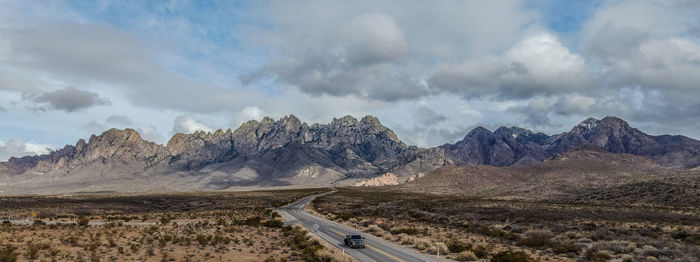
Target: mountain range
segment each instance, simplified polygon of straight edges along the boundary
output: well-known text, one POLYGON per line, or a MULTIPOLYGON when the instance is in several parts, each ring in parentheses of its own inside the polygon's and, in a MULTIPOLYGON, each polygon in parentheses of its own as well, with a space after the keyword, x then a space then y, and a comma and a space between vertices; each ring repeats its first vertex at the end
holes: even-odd
POLYGON ((112 129, 45 155, 14 158, 0 164, 0 194, 115 191, 120 192, 162 191, 223 190, 275 187, 306 187, 336 185, 352 185, 389 173, 396 176, 399 183, 414 180, 443 166, 461 166, 482 165, 498 167, 511 166, 530 166, 585 146, 592 146, 609 153, 640 156, 666 168, 688 169, 700 166, 700 141, 682 136, 652 136, 629 126, 624 120, 614 117, 585 120, 567 132, 552 136, 516 127, 501 127, 493 131, 478 126, 457 143, 430 148, 421 148, 407 145, 390 129, 382 125, 376 117, 367 116, 359 120, 350 116, 335 119, 327 124, 309 124, 301 122, 297 117, 290 115, 276 121, 268 117, 258 121, 248 121, 235 130, 218 130, 212 133, 199 131, 192 134, 176 134, 164 145, 146 141, 133 129, 112 129))

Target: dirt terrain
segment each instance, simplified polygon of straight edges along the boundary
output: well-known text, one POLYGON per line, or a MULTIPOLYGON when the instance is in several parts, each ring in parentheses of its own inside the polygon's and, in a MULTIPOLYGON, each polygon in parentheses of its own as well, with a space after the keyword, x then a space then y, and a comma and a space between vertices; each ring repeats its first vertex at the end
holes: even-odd
MULTIPOLYGON (((700 216, 696 210, 676 209, 672 207, 610 206, 595 204, 546 202, 542 201, 492 200, 473 197, 400 192, 389 192, 385 189, 369 188, 342 188, 336 193, 319 198, 313 202, 312 207, 317 213, 330 219, 414 248, 426 253, 435 253, 437 247, 449 251, 449 258, 463 261, 491 259, 518 254, 540 261, 607 261, 611 259, 618 261, 697 261, 700 256, 700 216)), ((504 261, 528 261, 524 260, 499 260, 504 261)))
POLYGON ((9 215, 14 222, 7 221, 0 223, 0 261, 309 261, 330 260, 340 256, 325 248, 322 243, 302 229, 282 225, 277 214, 270 209, 290 202, 305 196, 327 190, 308 189, 304 190, 154 195, 127 195, 36 196, 4 197, 0 203, 0 213, 5 220, 9 215), (17 223, 17 219, 24 219, 33 212, 38 214, 27 224, 17 223), (66 223, 54 223, 62 220, 66 223))

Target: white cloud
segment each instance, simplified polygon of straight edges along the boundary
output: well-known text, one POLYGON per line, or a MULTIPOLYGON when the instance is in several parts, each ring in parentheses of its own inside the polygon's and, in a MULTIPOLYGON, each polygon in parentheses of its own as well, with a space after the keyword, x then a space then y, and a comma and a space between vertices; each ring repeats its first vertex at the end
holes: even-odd
POLYGON ((157 143, 159 144, 163 144, 167 141, 166 140, 157 129, 155 126, 151 125, 140 125, 136 127, 135 128, 135 129, 141 136, 144 140, 152 141, 157 143))
POLYGON ((174 121, 173 127, 171 133, 181 133, 190 134, 199 131, 211 132, 213 128, 211 128, 201 121, 197 119, 190 115, 181 115, 176 117, 174 121))
POLYGON ((466 97, 485 96, 495 96, 507 98, 525 98, 540 94, 573 92, 585 89, 589 80, 589 76, 584 60, 581 56, 572 53, 558 41, 556 37, 548 33, 542 33, 525 38, 503 54, 499 56, 491 56, 467 61, 461 64, 443 66, 430 78, 431 88, 443 92, 448 92, 462 95, 466 97))
POLYGON ((265 115, 265 114, 261 109, 256 106, 248 106, 244 107, 241 113, 243 119, 240 121, 244 122, 250 120, 261 120, 265 115))
POLYGON ((50 145, 37 144, 32 142, 23 142, 18 139, 7 139, 6 141, 0 140, 0 161, 5 161, 12 157, 20 157, 30 155, 40 155, 50 153, 53 147, 50 145))

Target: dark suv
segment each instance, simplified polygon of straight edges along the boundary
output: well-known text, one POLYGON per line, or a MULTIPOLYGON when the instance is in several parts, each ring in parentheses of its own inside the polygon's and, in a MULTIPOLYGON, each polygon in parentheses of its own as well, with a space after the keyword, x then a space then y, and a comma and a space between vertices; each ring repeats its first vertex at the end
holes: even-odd
POLYGON ((365 237, 361 235, 357 234, 352 234, 350 235, 346 235, 344 242, 345 245, 350 247, 351 248, 364 248, 365 246, 365 237))

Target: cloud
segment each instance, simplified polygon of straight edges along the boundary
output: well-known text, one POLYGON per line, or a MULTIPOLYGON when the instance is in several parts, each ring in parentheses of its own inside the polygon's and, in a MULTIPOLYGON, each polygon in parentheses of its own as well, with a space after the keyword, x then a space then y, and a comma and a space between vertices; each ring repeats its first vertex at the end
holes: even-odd
POLYGON ((45 92, 31 99, 35 102, 46 105, 51 109, 69 112, 73 112, 99 105, 110 105, 110 101, 108 99, 99 97, 99 95, 95 93, 78 89, 71 87, 66 87, 68 88, 45 92))
POLYGON ((415 113, 415 118, 417 123, 422 126, 430 126, 443 121, 447 120, 447 117, 441 114, 436 113, 434 110, 424 105, 420 105, 415 113))
POLYGON ((256 71, 241 78, 243 82, 248 84, 264 78, 271 77, 281 83, 295 87, 306 93, 317 96, 325 94, 336 96, 356 95, 363 98, 390 101, 416 98, 428 94, 425 86, 419 78, 395 63, 404 58, 407 51, 407 43, 402 31, 391 16, 379 13, 357 15, 344 25, 340 26, 338 35, 332 35, 331 44, 323 47, 319 50, 307 50, 281 60, 275 60, 261 67, 256 71))
POLYGON ((181 115, 176 117, 174 121, 173 127, 171 133, 182 133, 189 134, 193 133, 197 131, 202 131, 209 132, 213 130, 211 128, 199 120, 195 119, 193 116, 187 115, 181 115))
POLYGON ((244 107, 241 113, 244 120, 242 121, 255 120, 260 120, 264 117, 264 113, 261 109, 256 106, 246 106, 248 107, 244 107))
POLYGON ((434 69, 433 65, 444 60, 469 57, 509 46, 512 40, 521 36, 521 31, 528 31, 536 27, 537 13, 527 9, 521 0, 508 0, 499 2, 447 1, 437 4, 406 4, 399 1, 378 2, 374 1, 358 1, 351 4, 340 1, 301 1, 294 3, 277 2, 255 10, 254 14, 273 26, 254 30, 256 38, 263 41, 239 40, 256 46, 265 45, 279 53, 279 59, 274 57, 254 71, 241 77, 243 83, 251 85, 269 77, 279 84, 296 88, 314 96, 327 95, 344 97, 354 96, 369 100, 394 102, 431 96, 426 79, 434 69), (424 16, 431 13, 442 15, 424 16), (498 19, 506 16, 510 19, 498 19))
POLYGON ((152 141, 157 143, 160 144, 164 144, 166 141, 165 136, 164 138, 154 125, 140 125, 135 128, 135 129, 141 136, 144 140, 152 141))
MULTIPOLYGON (((700 12, 694 1, 612 1, 598 9, 584 25, 581 34, 581 51, 588 59, 590 68, 595 72, 598 91, 586 94, 599 100, 590 110, 608 115, 616 115, 641 123, 645 123, 652 129, 666 129, 668 133, 674 130, 663 126, 677 126, 681 122, 690 123, 697 117, 697 110, 700 106, 700 89, 697 84, 700 80, 700 39, 695 33, 700 24, 697 18, 700 12)), ((698 129, 695 124, 684 124, 687 130, 698 129)))
POLYGON ((353 18, 342 30, 341 41, 345 45, 342 51, 341 58, 353 67, 396 61, 400 59, 406 54, 407 48, 407 43, 402 30, 398 26, 393 17, 380 13, 363 14, 353 18))
POLYGON ((89 121, 91 122, 86 123, 83 127, 92 134, 100 134, 105 131, 109 129, 110 128, 94 120, 89 121))
MULTIPOLYGON (((216 84, 204 82, 174 71, 166 67, 164 61, 173 56, 168 47, 157 47, 151 46, 127 31, 104 24, 76 23, 61 21, 27 21, 19 19, 17 25, 2 31, 3 37, 0 41, 10 46, 9 52, 0 53, 0 58, 6 70, 0 70, 0 74, 12 75, 10 79, 0 78, 0 88, 8 89, 2 86, 8 86, 21 93, 42 86, 59 83, 69 86, 107 86, 125 95, 137 106, 152 108, 164 108, 188 111, 209 112, 239 109, 238 103, 252 99, 261 99, 263 94, 253 89, 233 89, 216 84)), ((78 110, 74 102, 67 105, 59 103, 56 108, 65 111, 78 110)), ((33 91, 34 96, 39 91, 33 91)))
POLYGON ((106 122, 112 124, 122 126, 128 126, 133 124, 132 120, 128 117, 123 115, 110 115, 106 120, 106 122))
POLYGON ((0 140, 0 161, 5 161, 12 157, 20 157, 30 155, 39 155, 46 154, 52 151, 52 146, 48 145, 37 144, 32 142, 23 142, 18 139, 7 139, 6 141, 0 140))
POLYGON ((494 96, 504 98, 528 98, 539 94, 562 93, 581 91, 586 88, 589 78, 584 58, 572 53, 554 36, 548 33, 541 33, 524 39, 500 56, 492 56, 467 61, 461 64, 451 64, 443 66, 429 79, 430 87, 438 92, 446 92, 471 97, 494 96))
POLYGON ((565 94, 561 95, 537 96, 528 99, 523 103, 517 105, 511 106, 506 109, 507 114, 519 115, 523 121, 533 127, 549 127, 553 125, 552 118, 560 117, 567 117, 582 118, 583 116, 602 115, 614 108, 605 101, 600 101, 595 98, 579 94, 565 94))

